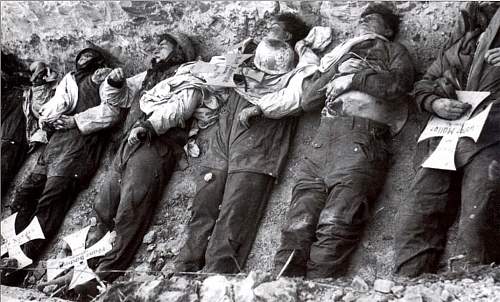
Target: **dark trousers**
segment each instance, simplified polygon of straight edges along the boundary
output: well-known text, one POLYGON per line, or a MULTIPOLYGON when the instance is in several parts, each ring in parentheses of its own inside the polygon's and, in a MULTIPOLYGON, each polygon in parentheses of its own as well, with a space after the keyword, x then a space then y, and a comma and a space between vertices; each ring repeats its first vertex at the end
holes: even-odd
POLYGON ((260 221, 264 213, 271 190, 275 179, 270 176, 258 173, 244 172, 228 173, 224 171, 212 169, 207 169, 200 174, 197 192, 193 203, 192 214, 189 224, 188 237, 176 260, 176 271, 196 271, 202 269, 205 265, 205 271, 221 273, 237 273, 244 267, 256 236, 260 221), (212 178, 206 182, 204 178, 207 173, 211 173, 212 178))
POLYGON ((297 182, 293 189, 291 205, 282 231, 281 244, 275 258, 275 270, 280 272, 293 251, 294 255, 283 275, 287 276, 306 276, 310 278, 322 278, 343 275, 347 260, 359 242, 364 225, 369 217, 370 210, 383 186, 388 165, 389 152, 387 151, 388 127, 366 119, 350 117, 338 117, 336 118, 323 118, 311 151, 300 165, 297 182))
POLYGON ((96 238, 102 237, 108 230, 115 230, 116 238, 112 250, 98 260, 96 271, 100 278, 109 281, 116 279, 120 274, 109 270, 124 270, 129 266, 141 244, 144 236, 147 231, 157 207, 158 202, 161 198, 163 190, 167 184, 175 167, 175 155, 164 146, 165 154, 161 154, 153 145, 143 143, 139 146, 130 146, 125 140, 114 160, 112 168, 108 173, 108 177, 101 189, 100 195, 94 206, 97 217, 97 233, 96 238))
POLYGON ((43 249, 50 240, 57 235, 59 229, 64 220, 66 214, 72 204, 78 193, 78 179, 70 177, 48 177, 42 174, 37 174, 31 173, 16 192, 12 206, 12 212, 18 212, 15 225, 16 233, 22 232, 36 215, 46 239, 44 240, 39 239, 28 242, 22 247, 27 256, 35 261, 39 258, 43 249))
POLYGON ((466 255, 461 262, 465 264, 500 262, 500 250, 497 245, 500 240, 500 187, 497 180, 488 180, 488 167, 492 160, 500 160, 500 144, 496 144, 481 151, 473 157, 468 164, 456 171, 450 171, 422 168, 418 170, 408 198, 401 206, 399 213, 398 229, 396 233, 395 243, 396 257, 396 273, 407 276, 416 276, 423 273, 436 271, 440 257, 445 247, 448 229, 459 214, 458 234, 454 255, 466 255))

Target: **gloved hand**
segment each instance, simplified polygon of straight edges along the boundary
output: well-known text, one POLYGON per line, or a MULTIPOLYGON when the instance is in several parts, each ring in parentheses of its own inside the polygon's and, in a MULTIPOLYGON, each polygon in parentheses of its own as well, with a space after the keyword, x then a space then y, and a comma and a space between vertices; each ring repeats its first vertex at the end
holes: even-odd
POLYGON ((260 108, 257 106, 252 106, 242 110, 239 115, 239 119, 240 123, 242 123, 243 126, 248 129, 250 126, 250 119, 255 116, 259 116, 262 112, 260 108))
POLYGON ((54 122, 54 128, 57 130, 68 130, 76 127, 76 122, 74 117, 73 116, 69 116, 63 115, 61 117, 54 122))
POLYGON ((139 143, 145 136, 146 138, 147 132, 148 130, 145 128, 140 126, 132 129, 129 135, 128 139, 128 143, 132 145, 139 143))

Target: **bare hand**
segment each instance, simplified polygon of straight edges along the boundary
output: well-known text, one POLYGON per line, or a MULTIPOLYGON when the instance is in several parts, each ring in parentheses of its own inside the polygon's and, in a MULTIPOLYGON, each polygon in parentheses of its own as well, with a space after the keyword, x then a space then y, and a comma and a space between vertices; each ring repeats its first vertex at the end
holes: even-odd
POLYGON ((112 70, 108 77, 113 81, 118 82, 122 81, 125 79, 125 75, 123 69, 120 67, 112 70))
POLYGON ((260 108, 256 106, 251 106, 253 107, 249 107, 242 110, 239 115, 239 119, 240 123, 242 123, 243 126, 248 129, 250 126, 250 119, 255 116, 257 116, 261 114, 261 110, 260 108))
POLYGON ((500 47, 496 48, 494 48, 487 51, 485 55, 485 60, 488 64, 500 67, 500 47))
POLYGON ((63 115, 61 117, 54 122, 54 126, 55 130, 68 130, 76 127, 76 122, 74 117, 73 116, 69 116, 63 115))
POLYGON ((491 181, 496 180, 498 181, 500 178, 500 163, 495 160, 493 160, 489 166, 488 170, 488 174, 489 178, 491 181))
POLYGON ((329 83, 326 87, 326 101, 327 103, 334 100, 335 98, 350 89, 351 85, 352 85, 352 81, 354 74, 349 74, 351 75, 342 76, 335 79, 329 83))
POLYGON ((368 64, 364 61, 359 59, 353 58, 351 58, 342 63, 338 68, 339 72, 344 74, 351 73, 355 73, 365 69, 369 68, 368 64))
POLYGON ((432 109, 435 114, 444 119, 451 120, 455 120, 459 118, 465 114, 471 107, 471 105, 466 103, 461 102, 456 100, 444 98, 436 99, 432 104, 432 109))
POLYGON ((143 127, 135 127, 137 128, 133 128, 130 133, 128 139, 128 143, 132 145, 136 144, 140 142, 142 137, 147 134, 147 129, 143 127))

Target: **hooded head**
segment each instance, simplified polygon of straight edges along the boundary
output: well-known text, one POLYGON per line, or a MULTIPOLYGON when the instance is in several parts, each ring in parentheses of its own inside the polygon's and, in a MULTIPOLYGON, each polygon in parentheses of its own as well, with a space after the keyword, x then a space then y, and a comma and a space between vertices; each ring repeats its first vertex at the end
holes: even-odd
POLYGON ((77 55, 75 60, 76 68, 77 72, 86 72, 91 73, 98 69, 106 65, 104 56, 97 50, 93 48, 86 48, 81 51, 77 55))
POLYGON ((400 18, 387 4, 379 3, 370 3, 367 7, 362 13, 358 28, 358 34, 373 33, 379 34, 386 37, 390 40, 393 40, 399 30, 400 18))
POLYGON ((158 36, 158 45, 153 54, 152 61, 153 65, 161 64, 162 65, 166 64, 170 66, 180 64, 194 60, 196 55, 194 47, 190 39, 187 35, 180 33, 170 34, 166 33, 158 36))
POLYGON ((266 39, 272 39, 281 40, 287 42, 294 48, 296 43, 306 37, 309 31, 309 28, 303 20, 296 15, 292 13, 283 13, 273 17, 271 21, 270 27, 266 35, 266 39))
POLYGON ((43 84, 55 81, 57 78, 57 73, 52 71, 46 64, 45 62, 39 61, 34 61, 30 66, 30 71, 32 74, 30 80, 34 86, 43 85, 43 84))

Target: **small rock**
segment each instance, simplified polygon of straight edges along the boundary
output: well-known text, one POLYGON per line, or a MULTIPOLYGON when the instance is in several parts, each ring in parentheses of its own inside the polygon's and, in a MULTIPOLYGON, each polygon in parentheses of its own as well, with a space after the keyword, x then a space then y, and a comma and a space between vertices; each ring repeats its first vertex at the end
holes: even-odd
POLYGON ((148 244, 149 244, 153 243, 156 238, 156 234, 154 230, 151 230, 145 235, 143 239, 143 243, 148 244))
POLYGON ((445 283, 444 286, 444 290, 445 290, 451 294, 453 296, 459 297, 461 291, 461 287, 458 286, 450 283, 445 283))
POLYGON ((161 301, 178 302, 182 302, 186 301, 187 295, 188 294, 181 291, 166 291, 168 292, 163 292, 157 297, 157 301, 161 301))
POLYGON ((161 271, 161 270, 163 267, 165 263, 165 260, 163 258, 159 258, 156 262, 153 268, 156 271, 161 271))
POLYGON ((31 285, 36 285, 37 281, 37 278, 36 280, 35 275, 34 277, 33 275, 29 277, 27 283, 31 285))
POLYGON ((383 293, 389 293, 391 292, 391 288, 394 286, 394 282, 390 281, 391 280, 377 279, 374 283, 374 290, 383 293))
POLYGON ((220 275, 215 275, 217 276, 212 276, 205 279, 200 290, 200 302, 211 302, 215 301, 222 302, 233 302, 232 295, 233 295, 232 290, 232 285, 225 277, 220 275))
POLYGON ((170 280, 171 284, 171 288, 182 291, 187 291, 190 284, 189 280, 185 279, 187 278, 177 276, 173 276, 170 280))
POLYGON ((247 277, 243 280, 236 282, 233 287, 235 300, 243 302, 251 302, 255 300, 255 294, 254 294, 253 290, 258 284, 257 276, 256 272, 252 271, 251 271, 247 277))
POLYGON ((356 300, 356 302, 385 302, 388 300, 384 295, 377 293, 373 293, 375 294, 369 294, 371 295, 365 294, 363 295, 356 300))
POLYGON ((488 277, 487 277, 482 281, 488 286, 493 286, 495 282, 494 278, 490 276, 488 277))
POLYGON ((355 301, 357 297, 351 292, 349 292, 343 296, 342 301, 346 302, 350 302, 355 301))
POLYGON ((403 293, 405 289, 405 287, 400 285, 396 285, 391 288, 392 293, 397 297, 402 297, 403 295, 403 293))
POLYGON ((365 292, 369 291, 369 287, 367 283, 360 277, 359 276, 355 276, 352 281, 351 285, 353 288, 354 289, 360 291, 365 292))
POLYGON ((440 298, 442 291, 442 289, 436 284, 434 284, 430 287, 432 288, 426 288, 428 287, 421 288, 421 293, 423 297, 426 302, 441 302, 441 298, 440 298))
POLYGON ((156 262, 156 261, 158 257, 158 253, 157 255, 156 251, 153 251, 149 256, 147 260, 148 263, 151 263, 156 262))
POLYGON ((332 297, 333 301, 340 301, 344 294, 344 293, 343 289, 337 289, 339 290, 335 290, 335 292, 334 292, 332 297))
POLYGON ((410 286, 406 288, 404 295, 401 301, 404 302, 424 302, 419 286, 410 286))
POLYGON ((211 181, 213 179, 213 175, 210 171, 208 174, 207 172, 204 176, 204 181, 207 182, 211 181))
POLYGON ((279 302, 293 302, 298 301, 297 290, 297 286, 295 282, 290 281, 286 279, 278 279, 280 280, 269 282, 263 283, 254 289, 254 293, 258 301, 267 302, 281 301, 279 302))
POLYGON ((446 302, 451 300, 452 299, 451 295, 447 290, 443 290, 441 293, 441 297, 440 295, 441 300, 446 302))
POLYGON ((58 287, 57 285, 53 284, 51 285, 45 286, 43 289, 43 293, 47 294, 48 295, 52 294, 58 287))
POLYGON ((155 249, 154 248, 156 247, 156 244, 149 244, 147 248, 147 251, 151 251, 155 249))

